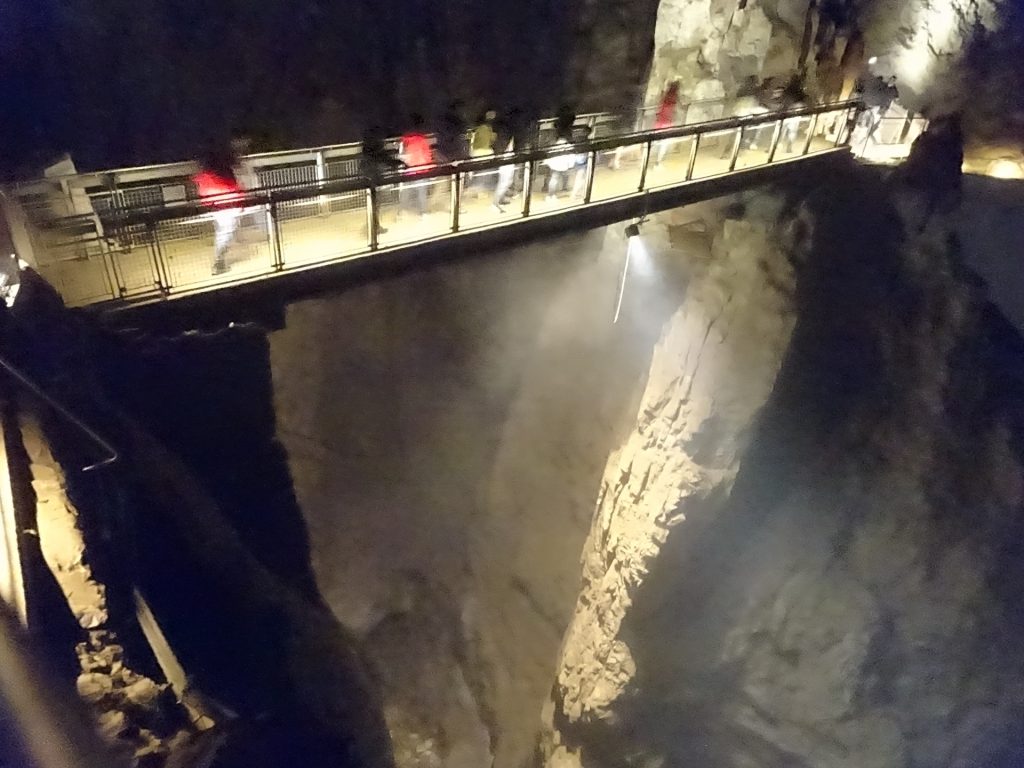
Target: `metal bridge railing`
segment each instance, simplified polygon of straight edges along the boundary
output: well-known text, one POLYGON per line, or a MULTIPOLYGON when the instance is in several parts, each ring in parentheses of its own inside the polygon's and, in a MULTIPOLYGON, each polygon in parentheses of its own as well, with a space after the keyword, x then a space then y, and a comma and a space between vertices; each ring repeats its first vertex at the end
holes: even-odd
POLYGON ((64 217, 32 232, 39 270, 72 306, 172 296, 315 265, 366 256, 379 251, 546 215, 788 160, 848 145, 855 101, 778 113, 716 120, 699 124, 596 138, 582 143, 477 159, 386 175, 377 186, 362 178, 343 177, 306 182, 305 177, 251 193, 239 206, 243 223, 228 258, 233 270, 222 276, 211 275, 214 224, 208 208, 190 199, 116 208, 100 228, 88 226, 87 217, 64 217), (497 180, 512 181, 514 193, 501 209, 492 205, 497 180))
MULTIPOLYGON (((186 199, 195 200, 197 195, 190 178, 197 169, 193 162, 182 162, 64 175, 18 185, 14 191, 34 220, 50 219, 74 213, 94 213, 101 221, 113 212, 142 205, 154 205, 186 199)), ((319 183, 358 175, 358 155, 362 144, 354 142, 254 154, 241 158, 242 165, 251 171, 252 188, 270 188, 286 185, 319 183)), ((627 114, 605 113, 588 113, 577 116, 576 124, 589 127, 595 139, 652 127, 657 106, 644 106, 627 114)), ((727 116, 730 101, 725 99, 685 102, 677 108, 676 125, 687 125, 727 116)), ((544 118, 536 123, 534 141, 537 146, 553 143, 555 118, 544 118)), ((387 140, 392 147, 397 147, 398 138, 387 140)))

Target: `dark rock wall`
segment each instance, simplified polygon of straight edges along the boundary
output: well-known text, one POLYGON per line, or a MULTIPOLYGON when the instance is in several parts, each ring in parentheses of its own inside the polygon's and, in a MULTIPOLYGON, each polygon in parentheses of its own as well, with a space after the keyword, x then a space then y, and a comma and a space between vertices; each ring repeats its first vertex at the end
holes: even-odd
POLYGON ((254 326, 233 326, 214 333, 188 333, 175 337, 136 336, 112 337, 101 359, 102 383, 119 406, 133 415, 170 450, 179 456, 209 492, 247 545, 276 576, 315 599, 317 594, 309 564, 309 545, 303 520, 294 495, 284 450, 276 438, 269 347, 264 330, 254 326))
MULTIPOLYGON (((605 473, 607 487, 586 552, 583 595, 567 640, 554 699, 551 765, 618 766, 628 759, 727 766, 1008 766, 1020 763, 1024 656, 1016 639, 1021 621, 1019 548, 1024 480, 1020 459, 1022 341, 986 303, 975 279, 963 273, 951 226, 935 219, 921 235, 905 229, 884 186, 866 170, 838 177, 806 197, 778 225, 791 239, 796 281, 793 336, 744 450, 702 456, 686 437, 708 422, 728 425, 736 414, 728 369, 709 370, 722 393, 705 404, 687 394, 670 420, 641 409, 637 431, 605 473), (630 488, 642 445, 676 445, 663 472, 694 462, 703 469, 687 482, 652 486, 626 498, 615 488, 630 488), (731 482, 712 471, 718 464, 736 473, 731 482), (651 534, 659 514, 668 516, 664 530, 651 534), (645 559, 636 560, 636 549, 648 540, 645 559)), ((655 355, 655 370, 686 350, 687 341, 669 336, 655 355)), ((660 402, 668 379, 652 375, 645 401, 660 402)), ((710 446, 734 446, 737 438, 717 432, 710 446)))
POLYGON ((656 2, 612 0, 528 0, 512 3, 460 0, 434 4, 419 0, 358 0, 343 3, 309 0, 298 5, 280 0, 216 3, 104 0, 5 6, 0 31, 0 91, 24 106, 0 115, 0 130, 6 138, 0 174, 21 169, 31 172, 68 150, 83 170, 195 158, 207 143, 239 135, 251 136, 259 150, 358 140, 363 129, 376 123, 401 131, 413 110, 437 117, 452 98, 464 99, 470 120, 489 105, 513 105, 551 114, 563 99, 605 110, 632 96, 644 77, 656 2))
MULTIPOLYGON (((230 520, 188 465, 142 429, 114 403, 98 372, 100 359, 121 374, 144 371, 154 360, 135 354, 131 343, 110 340, 59 306, 54 294, 36 278, 27 275, 17 307, 4 318, 3 352, 48 391, 117 446, 120 458, 113 466, 85 474, 79 469, 103 457, 95 445, 65 420, 45 411, 45 437, 65 472, 67 489, 81 526, 91 532, 86 543, 90 565, 107 585, 111 614, 124 609, 125 594, 136 587, 149 605, 197 691, 242 716, 228 731, 228 745, 218 766, 292 765, 297 753, 310 765, 390 766, 393 760, 376 690, 352 640, 305 583, 309 559, 288 549, 303 541, 300 521, 287 520, 295 502, 283 490, 272 458, 280 456, 252 435, 270 439, 265 422, 236 430, 252 439, 250 445, 233 447, 249 459, 272 459, 249 470, 268 473, 270 493, 261 506, 253 503, 259 536, 255 536, 237 505, 230 520), (266 548, 269 530, 280 538, 274 547, 266 548), (277 502, 281 519, 269 525, 277 502), (271 568, 287 571, 287 578, 274 573, 271 568), (277 559, 264 555, 278 550, 277 559)), ((182 418, 174 425, 166 418, 153 420, 193 462, 199 450, 186 438, 204 430, 211 439, 227 428, 214 418, 203 429, 182 418)), ((219 496, 236 505, 241 497, 226 492, 220 485, 219 496)), ((226 477, 249 482, 237 465, 226 477)), ((144 393, 122 399, 145 404, 144 393)), ((176 358, 182 373, 188 354, 176 358)), ((173 403, 166 399, 155 406, 167 410, 173 403)), ((246 345, 239 339, 240 358, 245 359, 246 345)), ((182 381, 181 400, 189 390, 182 381)), ((222 410, 232 413, 227 398, 222 410)), ((201 360, 201 349, 189 351, 201 360)))

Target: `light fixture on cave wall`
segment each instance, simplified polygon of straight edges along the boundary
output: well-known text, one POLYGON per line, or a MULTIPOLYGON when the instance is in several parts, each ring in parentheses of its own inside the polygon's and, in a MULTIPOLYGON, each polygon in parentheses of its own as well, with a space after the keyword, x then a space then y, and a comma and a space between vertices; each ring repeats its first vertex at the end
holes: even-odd
POLYGON ((641 227, 647 220, 646 213, 625 228, 626 242, 626 249, 623 269, 620 281, 617 301, 612 324, 617 324, 620 314, 632 259, 646 263, 649 259, 646 245, 641 235, 641 227))

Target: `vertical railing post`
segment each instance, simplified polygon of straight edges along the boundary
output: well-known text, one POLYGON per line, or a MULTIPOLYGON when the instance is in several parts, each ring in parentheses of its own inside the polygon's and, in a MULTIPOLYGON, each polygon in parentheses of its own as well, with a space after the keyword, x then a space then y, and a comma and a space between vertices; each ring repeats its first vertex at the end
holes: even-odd
POLYGON ((588 204, 591 202, 594 179, 596 171, 596 165, 597 155, 596 150, 590 150, 588 154, 586 174, 587 173, 584 197, 584 204, 588 204))
POLYGON ((107 242, 104 238, 100 240, 101 249, 101 258, 103 263, 106 280, 110 290, 110 295, 111 299, 116 299, 124 295, 124 288, 119 284, 116 272, 114 268, 114 255, 111 251, 107 242))
POLYGON ((767 164, 771 164, 774 160, 779 142, 785 128, 785 122, 786 118, 780 118, 773 133, 772 141, 770 147, 767 159, 767 164))
POLYGON ((370 221, 370 250, 375 252, 380 244, 381 202, 381 192, 377 185, 372 182, 367 190, 367 215, 370 221))
POLYGON ((730 172, 734 171, 737 163, 739 153, 742 143, 745 126, 741 125, 737 129, 736 138, 733 147, 728 167, 728 171, 730 172))
POLYGON ((694 139, 691 146, 685 177, 685 181, 690 181, 693 177, 697 155, 702 135, 698 133, 694 135, 694 139))
POLYGON ((522 210, 522 215, 524 218, 530 216, 532 186, 535 166, 535 161, 530 160, 524 163, 523 197, 522 210))
POLYGON ((904 122, 903 128, 901 129, 898 144, 905 144, 908 135, 909 135, 913 121, 913 117, 916 113, 912 110, 907 112, 904 122))
POLYGON ((284 267, 285 261, 279 223, 278 208, 277 202, 271 193, 269 197, 269 201, 265 206, 265 213, 268 229, 271 241, 272 263, 274 271, 281 271, 284 267))
POLYGON ((835 147, 838 147, 846 142, 848 136, 852 136, 852 130, 850 130, 850 126, 851 116, 850 117, 851 108, 848 108, 843 111, 841 125, 836 137, 835 147))
POLYGON ((462 187, 461 172, 457 167, 454 173, 450 178, 451 180, 450 194, 451 216, 450 226, 452 232, 455 233, 459 231, 462 187))
MULTIPOLYGON (((315 167, 315 178, 318 186, 322 189, 327 180, 326 160, 323 149, 316 152, 315 167)), ((329 200, 327 195, 320 194, 318 198, 318 206, 322 215, 329 213, 329 200)))
MULTIPOLYGON (((146 226, 148 238, 151 244, 151 252, 154 262, 154 268, 157 289, 165 295, 169 293, 172 287, 168 268, 163 254, 155 221, 151 219, 146 221, 146 226)), ((123 296, 125 288, 122 280, 120 287, 123 296)))
POLYGON ((652 140, 648 139, 645 143, 643 148, 641 162, 641 170, 638 187, 638 191, 642 192, 645 188, 652 146, 652 140))
POLYGON ((802 150, 801 155, 807 155, 810 149, 817 126, 819 116, 816 112, 812 117, 811 121, 809 125, 806 138, 802 150))

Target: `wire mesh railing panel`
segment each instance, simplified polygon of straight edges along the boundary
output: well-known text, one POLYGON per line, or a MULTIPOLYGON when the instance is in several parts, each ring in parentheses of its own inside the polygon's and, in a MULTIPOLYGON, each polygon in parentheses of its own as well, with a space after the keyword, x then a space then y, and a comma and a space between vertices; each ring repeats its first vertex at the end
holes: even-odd
POLYGON ((104 257, 103 243, 94 238, 87 241, 49 242, 45 250, 46 258, 38 263, 36 267, 41 276, 55 288, 68 306, 82 306, 112 299, 119 295, 111 280, 104 257))
POLYGON ((341 159, 331 160, 326 163, 326 175, 328 180, 335 180, 355 177, 360 175, 359 158, 349 158, 347 159, 341 159))
POLYGON ((283 260, 286 267, 323 261, 368 250, 369 246, 369 237, 366 201, 367 195, 365 190, 285 202, 277 204, 277 223, 283 260))
POLYGON ((266 166, 255 169, 260 187, 276 187, 302 185, 315 183, 317 179, 316 167, 315 163, 304 163, 275 166, 266 166))
POLYGON ((426 179, 411 179, 397 184, 385 185, 380 188, 380 226, 379 244, 384 247, 406 242, 411 242, 439 236, 451 232, 452 176, 426 179))
POLYGON ((170 288, 180 289, 273 271, 274 264, 270 222, 262 205, 245 209, 229 209, 225 212, 213 212, 161 221, 156 224, 154 245, 158 257, 165 266, 170 288), (184 239, 164 236, 184 228, 197 232, 197 236, 184 239), (218 249, 222 250, 226 269, 222 271, 215 268, 218 249))

